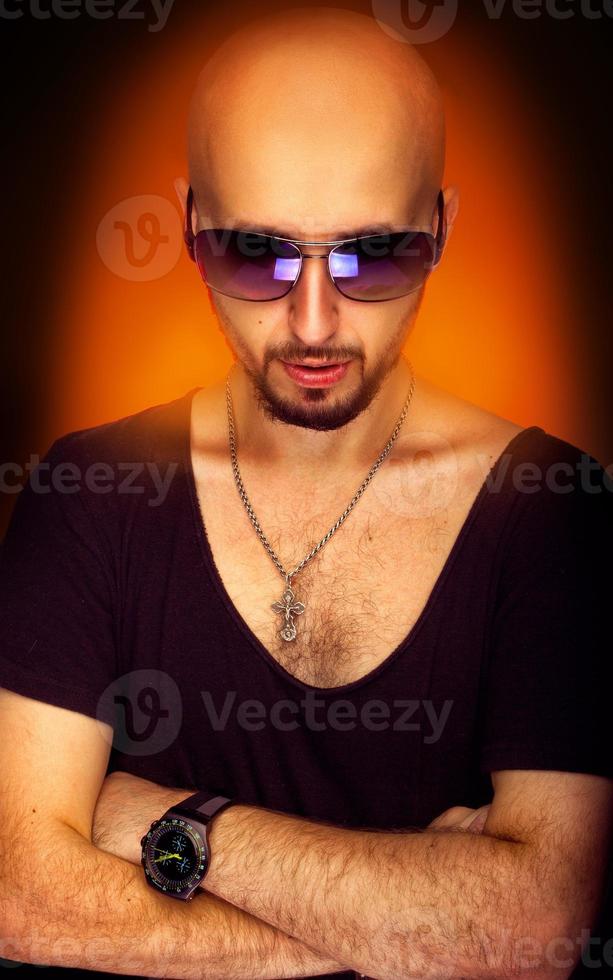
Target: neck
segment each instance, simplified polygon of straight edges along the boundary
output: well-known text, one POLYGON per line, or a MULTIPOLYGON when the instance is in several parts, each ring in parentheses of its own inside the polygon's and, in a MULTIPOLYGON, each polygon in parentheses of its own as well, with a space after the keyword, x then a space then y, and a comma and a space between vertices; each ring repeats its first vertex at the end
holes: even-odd
MULTIPOLYGON (((401 356, 395 366, 387 376, 367 409, 350 422, 338 429, 323 431, 288 424, 269 418, 260 405, 250 378, 238 362, 229 374, 239 459, 257 464, 265 462, 268 473, 276 468, 287 475, 291 472, 294 476, 302 472, 308 477, 312 477, 314 468, 322 475, 368 470, 388 441, 399 417, 408 394, 411 380, 411 371, 405 358, 401 356)), ((416 375, 413 396, 398 439, 415 427, 412 423, 419 394, 419 381, 416 375)))

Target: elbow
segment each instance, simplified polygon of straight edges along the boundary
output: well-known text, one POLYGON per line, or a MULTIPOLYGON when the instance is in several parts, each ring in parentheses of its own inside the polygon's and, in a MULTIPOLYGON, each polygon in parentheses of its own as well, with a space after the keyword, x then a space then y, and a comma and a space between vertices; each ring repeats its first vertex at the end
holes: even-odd
MULTIPOLYGON (((0 958, 19 964, 38 964, 48 962, 41 954, 39 942, 48 938, 52 933, 51 919, 52 901, 36 867, 41 867, 40 862, 35 862, 17 873, 13 867, 0 879, 0 958)), ((34 854, 34 847, 30 853, 34 854)))
POLYGON ((494 970, 488 975, 488 980, 498 980, 502 977, 517 980, 565 980, 572 976, 581 956, 581 941, 585 939, 585 935, 577 935, 573 924, 560 917, 547 920, 537 915, 532 921, 524 923, 524 929, 514 930, 512 935, 506 937, 504 945, 506 949, 506 968, 503 973, 494 970))
POLYGON ((17 964, 27 962, 24 956, 24 936, 23 929, 24 917, 21 912, 15 895, 10 895, 10 882, 5 878, 2 884, 2 893, 0 897, 0 958, 17 964))
POLYGON ((5 861, 5 873, 0 875, 0 959, 6 960, 16 965, 45 963, 42 958, 37 958, 37 937, 46 933, 47 928, 45 903, 40 894, 36 892, 36 875, 31 868, 26 872, 15 873, 13 868, 9 869, 5 861))

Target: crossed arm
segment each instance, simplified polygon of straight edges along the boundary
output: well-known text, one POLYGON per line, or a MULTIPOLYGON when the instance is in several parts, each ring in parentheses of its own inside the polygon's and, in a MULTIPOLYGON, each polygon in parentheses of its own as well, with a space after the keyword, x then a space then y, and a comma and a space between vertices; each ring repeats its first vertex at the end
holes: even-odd
POLYGON ((449 977, 494 978, 523 974, 535 978, 568 977, 580 951, 576 938, 594 921, 601 898, 611 830, 612 780, 571 773, 513 772, 493 774, 494 796, 482 834, 451 832, 443 826, 405 833, 348 830, 244 805, 230 807, 215 819, 211 835, 213 859, 203 893, 190 903, 179 903, 148 888, 140 867, 138 841, 153 819, 194 790, 162 787, 127 775, 105 776, 112 731, 102 740, 97 722, 87 716, 0 689, 0 765, 4 783, 0 801, 0 919, 2 926, 0 957, 28 962, 175 978, 242 978, 308 976, 351 969, 385 980, 449 977))
MULTIPOLYGON (((204 883, 206 894, 215 895, 330 958, 376 978, 450 977, 494 978, 522 975, 545 978, 569 976, 580 955, 581 929, 592 926, 601 897, 613 798, 611 781, 595 776, 554 772, 506 771, 493 774, 495 795, 481 834, 448 832, 444 817, 426 829, 407 833, 350 830, 256 807, 237 804, 214 818, 210 835, 212 862, 204 883)), ((94 814, 94 840, 136 864, 140 859, 138 840, 153 819, 191 793, 190 789, 171 791, 122 772, 107 777, 94 814)))

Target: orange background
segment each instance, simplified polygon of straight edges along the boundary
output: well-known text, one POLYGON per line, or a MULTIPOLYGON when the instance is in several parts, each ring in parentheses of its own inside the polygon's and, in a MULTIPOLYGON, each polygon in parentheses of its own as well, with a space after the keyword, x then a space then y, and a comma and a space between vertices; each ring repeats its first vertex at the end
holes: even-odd
MULTIPOLYGON (((448 132, 446 182, 459 185, 461 196, 459 217, 442 263, 430 281, 408 349, 419 371, 452 391, 522 425, 536 424, 599 456, 601 422, 590 406, 589 358, 581 343, 581 305, 572 273, 572 257, 563 240, 577 229, 559 205, 561 189, 555 178, 559 149, 544 128, 533 97, 504 55, 456 27, 444 38, 421 49, 438 78, 446 100, 448 132)), ((116 80, 105 82, 105 98, 90 125, 79 137, 90 149, 73 188, 61 261, 59 298, 53 310, 55 342, 48 363, 49 409, 45 444, 67 431, 105 422, 173 398, 195 385, 205 385, 223 375, 232 361, 196 269, 183 251, 170 272, 146 282, 132 281, 112 272, 102 261, 96 243, 97 228, 107 212, 127 198, 161 194, 180 214, 172 180, 186 174, 185 133, 188 99, 198 71, 207 53, 202 30, 190 30, 178 41, 156 47, 136 64, 124 64, 116 80)), ((118 262, 125 261, 125 236, 119 231, 113 244, 118 262)), ((134 250, 148 248, 136 237, 134 250)))

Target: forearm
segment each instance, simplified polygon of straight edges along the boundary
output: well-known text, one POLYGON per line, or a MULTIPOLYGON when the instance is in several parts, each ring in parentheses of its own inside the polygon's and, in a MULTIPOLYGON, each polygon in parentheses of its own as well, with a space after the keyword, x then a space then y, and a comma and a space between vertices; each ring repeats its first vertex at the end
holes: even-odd
POLYGON ((31 963, 157 977, 192 978, 240 978, 301 977, 346 970, 332 957, 315 951, 263 921, 209 893, 199 892, 193 901, 184 903, 156 893, 146 882, 141 868, 99 849, 67 825, 58 822, 47 828, 45 840, 19 840, 13 836, 4 859, 2 890, 2 958, 31 963))
POLYGON ((461 976, 475 978, 501 978, 516 968, 516 956, 529 948, 532 966, 543 959, 542 923, 548 908, 539 908, 532 854, 528 845, 487 835, 429 830, 411 833, 381 833, 340 828, 253 807, 239 806, 228 809, 214 821, 211 838, 213 861, 204 884, 208 890, 327 954, 349 963, 359 972, 381 978, 461 976))
MULTIPOLYGON (((239 803, 216 815, 210 827, 212 862, 202 885, 210 892, 349 968, 381 980, 423 977, 436 980, 454 975, 479 980, 516 976, 520 967, 534 980, 553 975, 546 962, 546 945, 558 929, 559 896, 554 894, 559 876, 542 875, 542 859, 531 845, 485 833, 476 834, 439 829, 408 828, 399 832, 351 829, 239 803)), ((194 790, 162 787, 131 774, 115 772, 105 779, 94 813, 94 838, 110 851, 138 864, 140 857, 139 838, 151 821, 194 790)))

